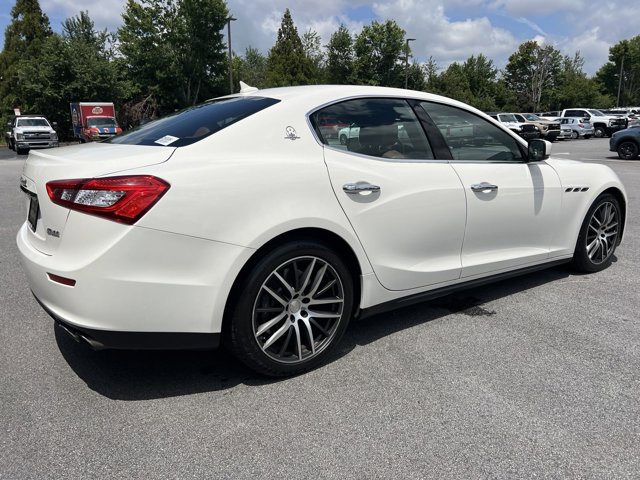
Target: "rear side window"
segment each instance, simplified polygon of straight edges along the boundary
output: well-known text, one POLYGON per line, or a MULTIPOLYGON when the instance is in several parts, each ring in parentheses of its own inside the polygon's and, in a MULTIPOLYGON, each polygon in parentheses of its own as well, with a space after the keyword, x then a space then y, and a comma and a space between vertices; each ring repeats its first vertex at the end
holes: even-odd
POLYGON ((350 100, 329 106, 311 115, 311 121, 322 143, 333 148, 369 156, 391 159, 434 159, 433 154, 426 136, 413 110, 404 99, 373 98, 363 98, 350 100))
POLYGON ((114 137, 106 142, 120 144, 165 146, 180 147, 192 144, 264 109, 279 102, 275 99, 262 97, 234 97, 206 103, 186 109, 163 118, 145 124, 127 133, 114 137))

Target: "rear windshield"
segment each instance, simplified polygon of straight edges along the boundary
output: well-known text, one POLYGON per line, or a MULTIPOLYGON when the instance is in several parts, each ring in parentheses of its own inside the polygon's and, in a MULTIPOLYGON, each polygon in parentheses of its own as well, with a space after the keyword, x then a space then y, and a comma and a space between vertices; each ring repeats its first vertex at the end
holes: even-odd
POLYGON ((236 97, 213 101, 189 108, 168 116, 145 124, 133 130, 108 140, 110 143, 165 146, 178 147, 189 145, 217 132, 230 125, 279 102, 275 98, 253 97, 236 97))

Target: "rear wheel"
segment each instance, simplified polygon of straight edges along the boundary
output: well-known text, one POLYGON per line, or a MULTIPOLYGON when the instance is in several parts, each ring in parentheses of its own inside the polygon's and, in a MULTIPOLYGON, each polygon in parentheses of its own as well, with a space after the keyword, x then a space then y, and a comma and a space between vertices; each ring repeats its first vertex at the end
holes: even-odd
POLYGON ((604 269, 610 265, 617 245, 622 218, 620 206, 618 201, 612 194, 604 194, 597 198, 589 210, 583 222, 578 238, 573 260, 574 266, 579 270, 585 272, 596 272, 604 269))
POLYGON ((339 140, 342 145, 346 145, 347 141, 347 136, 345 134, 341 134, 339 138, 339 140))
POLYGON ((348 269, 342 259, 323 244, 309 241, 294 241, 286 244, 269 253, 251 270, 239 292, 229 328, 231 347, 237 358, 254 370, 270 376, 283 376, 297 374, 313 368, 323 362, 331 353, 344 333, 351 315, 353 304, 353 281, 348 269))
POLYGON ((573 130, 571 134, 571 138, 574 139, 578 139, 579 137, 579 135, 577 131, 575 130, 573 130))
POLYGON ((638 157, 639 149, 638 144, 631 140, 625 140, 618 145, 617 150, 618 155, 620 159, 629 160, 635 159, 638 157))

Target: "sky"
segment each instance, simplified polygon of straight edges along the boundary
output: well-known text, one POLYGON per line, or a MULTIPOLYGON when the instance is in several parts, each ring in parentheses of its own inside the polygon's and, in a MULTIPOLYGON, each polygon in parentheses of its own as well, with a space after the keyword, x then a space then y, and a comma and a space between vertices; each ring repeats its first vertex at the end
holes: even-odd
MULTIPOLYGON (((525 41, 534 40, 541 44, 550 44, 571 57, 579 50, 585 60, 584 71, 591 76, 607 61, 609 47, 620 41, 640 34, 640 1, 573 0, 393 0, 378 2, 355 0, 227 0, 230 13, 237 19, 231 25, 232 47, 236 54, 243 55, 248 46, 256 48, 266 54, 274 44, 284 11, 288 7, 300 35, 310 29, 319 33, 323 44, 328 43, 331 34, 343 23, 353 35, 373 21, 395 20, 406 32, 406 38, 416 38, 411 44, 414 60, 425 63, 432 56, 440 68, 445 68, 454 61, 462 62, 472 55, 485 54, 499 68, 504 68, 511 54, 525 41)), ((41 9, 48 15, 53 30, 59 32, 63 21, 86 9, 98 28, 114 31, 121 25, 121 16, 126 0, 40 0, 41 9)), ((0 27, 2 34, 10 21, 10 12, 15 0, 0 0, 0 27)), ((5 41, 3 33, 0 44, 5 41)))

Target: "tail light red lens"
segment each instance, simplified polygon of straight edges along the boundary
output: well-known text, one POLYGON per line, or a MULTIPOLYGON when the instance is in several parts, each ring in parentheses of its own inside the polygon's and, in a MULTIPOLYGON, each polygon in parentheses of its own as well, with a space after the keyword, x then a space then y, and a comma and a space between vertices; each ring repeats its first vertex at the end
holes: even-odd
POLYGON ((47 193, 52 202, 70 209, 102 217, 114 221, 131 225, 140 219, 166 192, 171 186, 163 180, 153 176, 117 176, 112 177, 85 179, 78 179, 51 181, 46 184, 47 193))

